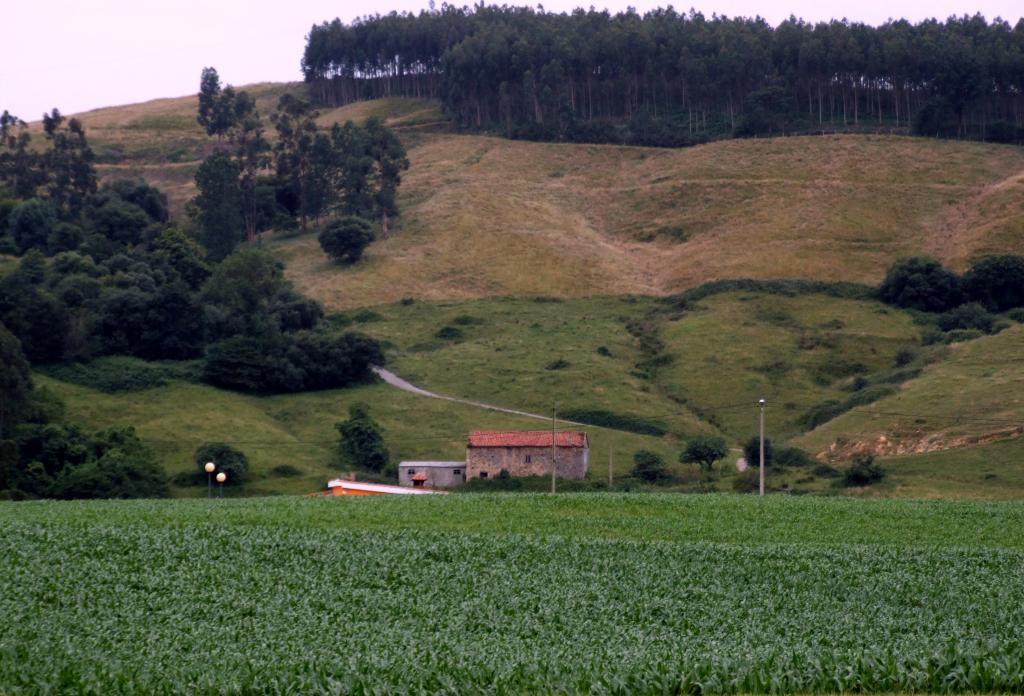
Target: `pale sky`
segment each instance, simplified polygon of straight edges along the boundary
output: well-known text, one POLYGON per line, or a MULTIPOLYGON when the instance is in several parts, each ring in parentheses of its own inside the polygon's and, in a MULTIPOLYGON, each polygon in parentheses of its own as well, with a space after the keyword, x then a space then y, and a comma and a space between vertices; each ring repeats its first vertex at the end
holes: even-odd
MULTIPOLYGON (((196 93, 203 66, 216 67, 224 83, 240 85, 266 81, 300 81, 300 62, 306 35, 313 24, 339 17, 345 22, 366 14, 427 9, 428 0, 124 0, 10 0, 0 15, 0 107, 31 122, 56 105, 66 115, 95 108, 196 93)), ((891 17, 914 21, 980 12, 990 19, 999 16, 1014 24, 1024 15, 1022 0, 833 0, 702 0, 673 3, 680 12, 693 7, 707 15, 762 16, 774 25, 792 14, 810 21, 846 18, 876 25, 891 17)), ((542 4, 547 11, 568 11, 580 5, 619 11, 631 5, 641 12, 669 4, 652 0, 611 0, 597 1, 549 0, 542 4)), ((496 4, 533 5, 537 3, 505 0, 496 4)))

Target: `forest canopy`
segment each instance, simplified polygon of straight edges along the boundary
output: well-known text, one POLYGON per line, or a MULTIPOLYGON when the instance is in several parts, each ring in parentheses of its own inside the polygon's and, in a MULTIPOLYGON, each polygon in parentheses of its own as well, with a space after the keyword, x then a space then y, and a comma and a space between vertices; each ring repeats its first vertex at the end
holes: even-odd
POLYGON ((574 10, 570 15, 509 6, 455 7, 444 3, 439 10, 366 17, 349 24, 336 20, 311 27, 302 63, 305 78, 318 102, 332 106, 367 98, 398 96, 439 98, 459 127, 499 131, 511 137, 681 146, 710 138, 832 129, 889 129, 941 137, 968 137, 1005 142, 1024 142, 1024 20, 1015 26, 978 15, 912 23, 901 19, 876 27, 845 21, 810 23, 792 17, 774 28, 762 19, 720 17, 662 9, 647 13, 574 10))

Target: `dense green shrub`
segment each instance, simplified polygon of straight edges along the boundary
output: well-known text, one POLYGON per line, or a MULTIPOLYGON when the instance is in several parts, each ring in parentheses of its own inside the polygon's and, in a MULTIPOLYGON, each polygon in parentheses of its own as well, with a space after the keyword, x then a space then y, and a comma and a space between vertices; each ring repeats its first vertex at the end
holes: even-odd
POLYGON ((214 463, 216 468, 214 474, 222 472, 228 475, 224 485, 235 486, 243 484, 247 476, 249 468, 249 462, 247 456, 241 451, 225 443, 219 442, 207 442, 200 446, 194 453, 194 462, 198 473, 204 481, 206 477, 205 466, 208 462, 214 463))
POLYGON ((40 424, 20 427, 15 438, 19 462, 10 478, 10 487, 36 497, 83 498, 100 498, 161 497, 167 495, 166 478, 150 450, 144 446, 132 428, 116 428, 89 434, 75 426, 55 424, 40 424))
POLYGON ((1016 307, 1024 307, 1024 257, 1017 255, 1000 255, 986 257, 974 263, 963 278, 965 293, 970 300, 980 303, 992 311, 1000 312, 1016 307))
POLYGON ((444 326, 436 332, 435 337, 444 340, 460 340, 465 336, 461 329, 451 326, 444 326))
POLYGON ((1007 312, 1007 317, 1012 320, 1020 323, 1024 323, 1024 308, 1016 308, 1007 312))
POLYGON ((660 437, 668 433, 665 425, 658 421, 644 417, 625 414, 621 414, 599 409, 568 409, 560 412, 559 416, 567 420, 630 432, 660 437))
POLYGON ((370 417, 367 406, 360 404, 355 404, 349 407, 349 419, 334 425, 340 436, 337 449, 339 463, 344 466, 358 467, 381 473, 389 466, 389 452, 385 445, 380 426, 370 417))
POLYGON ((637 451, 634 455, 634 465, 630 475, 636 478, 651 483, 656 483, 666 481, 670 478, 664 459, 658 454, 644 449, 637 451))
POLYGON ((678 307, 684 307, 688 304, 718 294, 737 291, 750 292, 787 296, 795 296, 811 294, 822 294, 832 297, 850 299, 872 299, 876 297, 876 290, 870 286, 856 283, 822 281, 799 279, 764 280, 756 279, 727 279, 706 283, 686 291, 665 298, 666 302, 678 307))
POLYGON ((169 493, 166 476, 150 452, 142 448, 127 450, 115 447, 80 466, 65 469, 54 485, 54 497, 69 499, 112 498, 148 498, 167 497, 169 493))
POLYGON ((819 464, 813 469, 812 473, 816 476, 824 478, 835 478, 840 476, 842 472, 827 464, 819 464))
POLYGON ((336 261, 348 263, 355 263, 361 258, 365 249, 375 238, 372 226, 368 221, 359 217, 349 216, 330 221, 319 234, 318 239, 322 249, 329 257, 336 261))
POLYGON ((343 387, 370 377, 372 365, 384 365, 384 357, 379 343, 363 334, 347 333, 337 337, 325 336, 308 332, 298 332, 293 334, 262 336, 238 336, 218 342, 208 349, 203 369, 203 380, 218 387, 253 393, 282 393, 343 387))
POLYGON ((85 362, 68 362, 46 366, 40 370, 45 374, 61 381, 76 384, 107 393, 135 392, 164 386, 170 381, 178 380, 193 381, 198 380, 198 362, 164 363, 148 362, 140 359, 126 356, 104 356, 85 362))
POLYGON ((991 314, 980 303, 970 303, 961 305, 938 316, 937 323, 940 329, 947 332, 957 330, 976 330, 985 333, 991 333, 995 322, 995 317, 991 314))
POLYGON ((8 224, 9 232, 19 254, 23 254, 31 249, 35 249, 46 252, 48 239, 58 224, 57 213, 49 201, 33 198, 18 205, 10 214, 8 224))
POLYGON ((875 462, 874 457, 870 455, 861 455, 856 457, 851 465, 846 471, 844 475, 844 484, 848 487, 870 485, 879 481, 885 477, 886 473, 883 467, 875 462))
MULTIPOLYGON (((749 467, 754 468, 759 468, 760 464, 760 440, 759 436, 752 436, 743 447, 744 457, 749 467)), ((766 467, 771 466, 774 458, 774 450, 772 442, 769 438, 765 438, 764 442, 765 462, 766 467)))
POLYGON ((301 476, 304 472, 291 464, 283 464, 282 465, 278 465, 272 468, 270 473, 274 476, 278 477, 287 478, 301 476))
POLYGON ((774 454, 774 461, 776 466, 781 467, 809 467, 817 462, 808 453, 801 449, 796 447, 781 447, 774 454))
POLYGON ((878 295, 883 301, 900 307, 931 312, 941 312, 957 306, 962 300, 963 295, 960 278, 954 273, 944 268, 939 262, 927 257, 911 257, 896 261, 889 269, 878 290, 878 295))
POLYGON ((800 422, 806 429, 811 430, 858 406, 866 405, 877 401, 898 391, 897 387, 890 384, 877 384, 866 387, 855 392, 845 399, 839 400, 828 400, 812 407, 802 416, 800 422))
POLYGON ((560 358, 548 363, 545 367, 545 369, 551 371, 555 371, 568 368, 572 365, 566 360, 560 358))

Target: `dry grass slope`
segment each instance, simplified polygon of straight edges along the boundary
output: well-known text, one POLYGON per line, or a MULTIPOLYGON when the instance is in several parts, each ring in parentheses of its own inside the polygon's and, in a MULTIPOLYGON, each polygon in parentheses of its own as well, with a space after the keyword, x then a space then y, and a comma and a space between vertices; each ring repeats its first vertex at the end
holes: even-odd
POLYGON ((411 166, 401 190, 403 217, 398 233, 371 246, 366 261, 351 269, 328 264, 312 237, 279 241, 294 281, 333 309, 395 301, 405 296, 433 299, 534 295, 569 297, 628 293, 666 294, 719 278, 742 277, 769 278, 797 277, 876 282, 895 258, 927 251, 960 269, 975 254, 1019 249, 1024 239, 1024 151, 1010 147, 893 137, 848 136, 729 141, 681 150, 526 143, 487 137, 431 134, 410 151, 411 166))
MULTIPOLYGON (((575 297, 628 293, 665 294, 723 277, 803 277, 876 282, 892 259, 925 251, 961 269, 977 254, 1018 250, 1024 242, 1024 151, 1015 147, 898 137, 857 135, 725 141, 681 150, 520 142, 438 132, 444 116, 435 102, 388 98, 323 111, 320 125, 375 116, 402 130, 413 163, 401 190, 402 219, 396 234, 371 246, 366 261, 351 269, 327 264, 313 237, 275 240, 300 287, 337 309, 391 302, 412 295, 427 300, 532 295, 575 297)), ((211 145, 195 121, 195 95, 80 113, 101 162, 103 176, 140 175, 166 189, 178 214, 193 192, 192 175, 211 145)), ((282 93, 303 89, 299 83, 246 85, 266 116, 282 93)))

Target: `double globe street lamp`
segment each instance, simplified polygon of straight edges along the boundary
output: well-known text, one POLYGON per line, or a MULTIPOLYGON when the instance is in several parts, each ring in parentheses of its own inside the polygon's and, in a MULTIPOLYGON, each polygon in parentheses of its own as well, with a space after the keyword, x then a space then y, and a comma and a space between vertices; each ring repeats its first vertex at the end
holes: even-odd
MULTIPOLYGON (((212 498, 212 489, 213 473, 216 469, 216 466, 213 461, 205 463, 204 470, 207 474, 208 482, 208 498, 212 498)), ((223 498, 223 485, 227 479, 227 475, 224 471, 217 473, 215 478, 219 485, 219 497, 223 498)))

